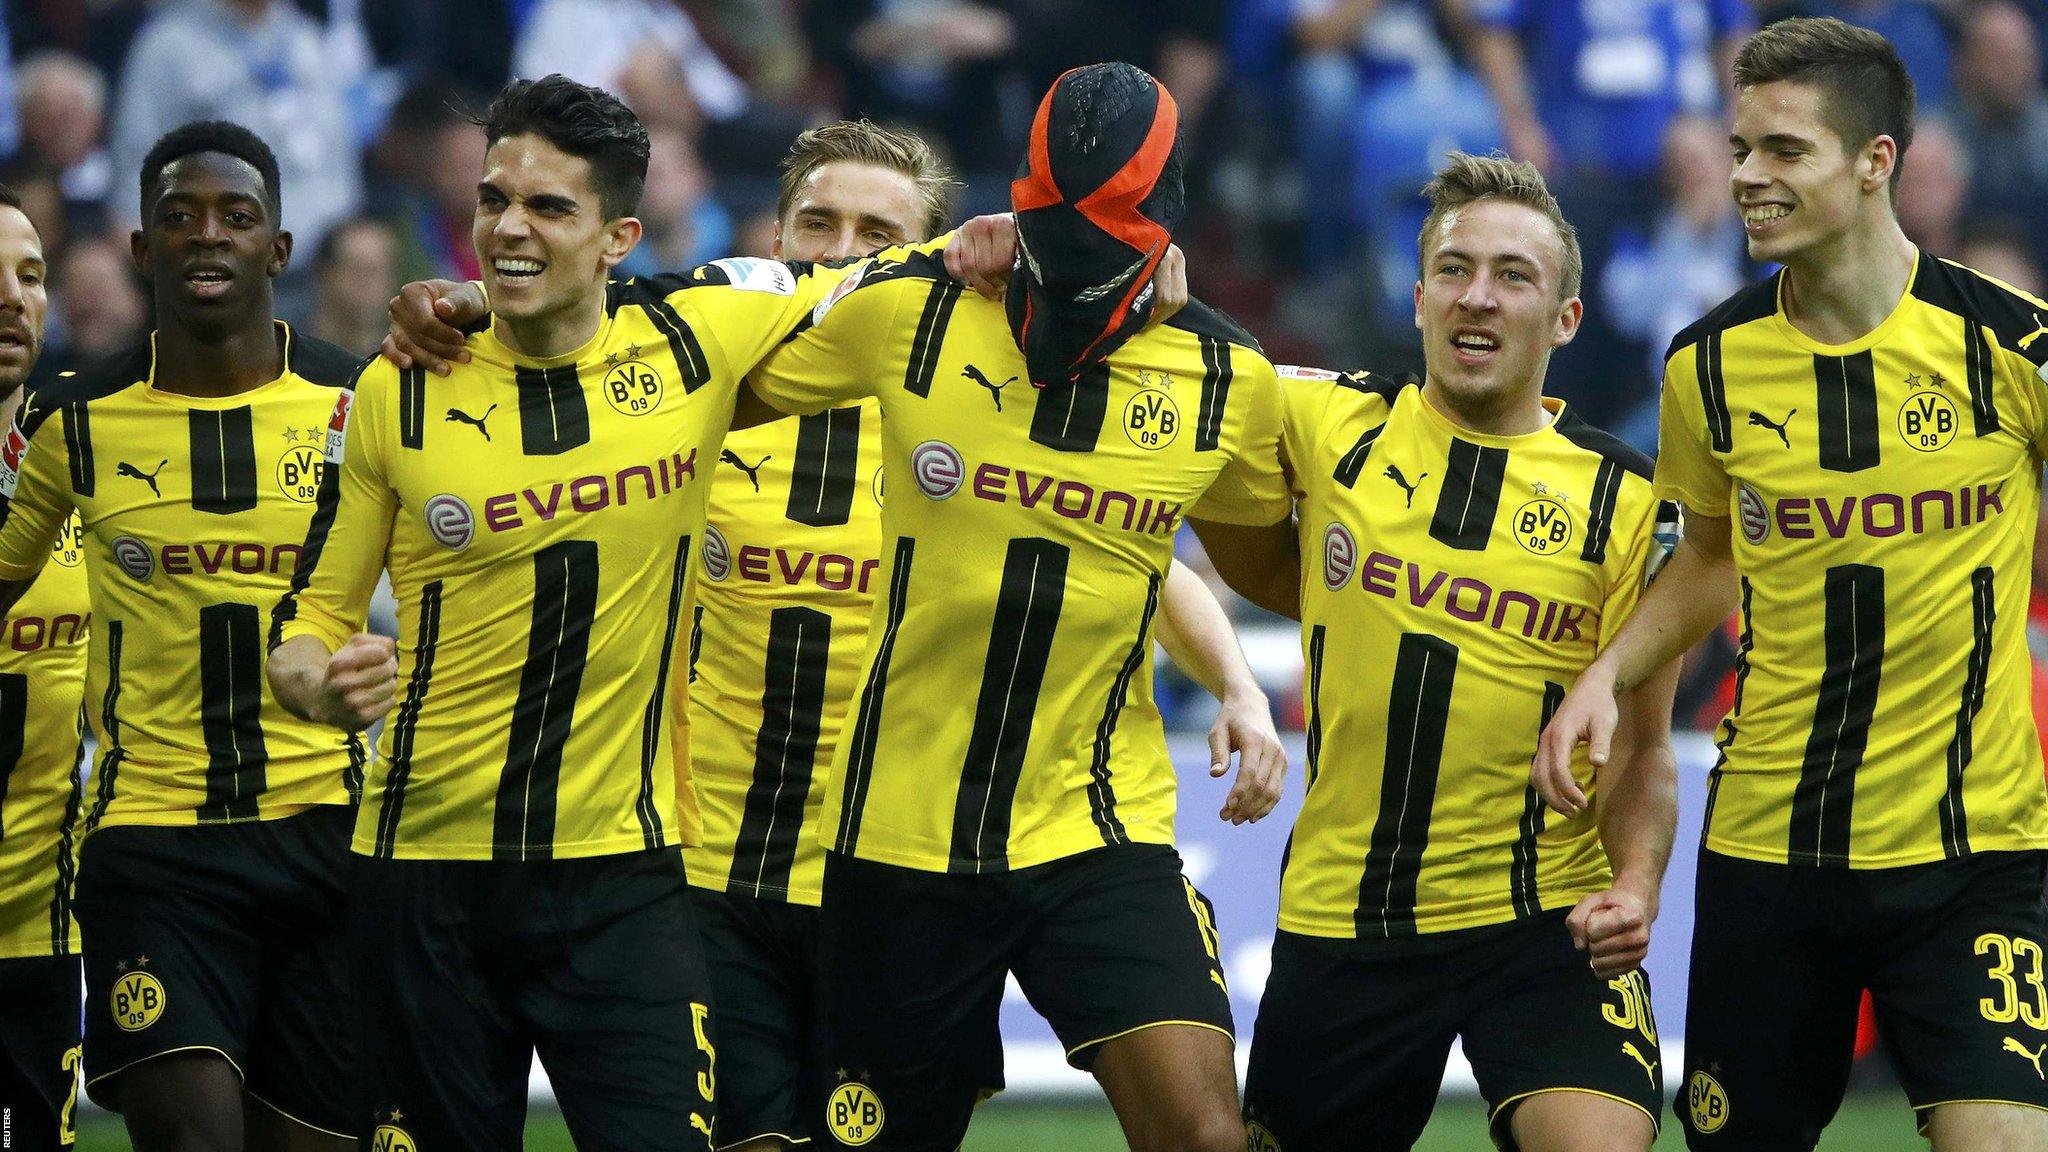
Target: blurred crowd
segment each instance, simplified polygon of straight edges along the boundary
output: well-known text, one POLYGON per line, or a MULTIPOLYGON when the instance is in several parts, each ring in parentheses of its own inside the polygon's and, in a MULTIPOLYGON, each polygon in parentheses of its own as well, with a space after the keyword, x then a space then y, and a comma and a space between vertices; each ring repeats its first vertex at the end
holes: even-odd
MULTIPOLYGON (((0 77, 0 179, 21 192, 52 256, 49 371, 131 343, 148 327, 148 306, 127 258, 141 158, 156 137, 188 119, 229 118, 257 130, 279 154, 295 257, 279 292, 284 315, 328 339, 367 352, 384 332, 386 299, 407 278, 476 275, 468 228, 484 141, 471 121, 505 78, 557 72, 619 92, 650 127, 654 148, 641 214, 647 229, 628 273, 768 251, 778 159, 802 127, 853 114, 925 132, 964 180, 956 215, 1002 210, 1038 94, 1067 66, 1127 59, 1159 75, 1181 103, 1193 213, 1182 233, 1195 293, 1239 317, 1281 362, 1419 371, 1410 297, 1423 182, 1447 149, 1504 150, 1539 164, 1579 228, 1586 255, 1587 325, 1555 361, 1551 389, 1638 446, 1654 450, 1658 361, 1670 336, 1754 275, 1727 192, 1726 75, 1736 44, 1758 25, 1786 15, 1832 15, 1882 31, 1898 46, 1919 87, 1920 121, 1904 170, 1900 217, 1913 240, 2039 294, 2048 224, 2048 95, 2041 72, 2048 0, 413 0, 5 0, 0 77)), ((1295 660, 1292 633, 1278 630, 1273 660, 1295 660)))

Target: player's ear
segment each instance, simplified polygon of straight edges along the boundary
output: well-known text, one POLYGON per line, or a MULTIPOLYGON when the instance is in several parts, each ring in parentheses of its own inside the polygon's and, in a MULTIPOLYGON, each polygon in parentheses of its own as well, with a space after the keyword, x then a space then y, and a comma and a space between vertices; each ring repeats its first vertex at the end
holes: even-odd
POLYGON ((131 230, 131 257, 137 270, 145 277, 149 275, 151 263, 149 247, 145 231, 141 229, 131 230))
POLYGON ((1579 297, 1575 296, 1565 301, 1561 307, 1556 330, 1553 337, 1553 348, 1562 347, 1574 338, 1583 318, 1583 302, 1579 297))
POLYGON ((1424 290, 1422 281, 1419 277, 1414 285, 1413 293, 1414 297, 1414 327, 1419 331, 1424 329, 1423 316, 1423 298, 1424 290))
POLYGON ((288 231, 279 230, 271 243, 271 256, 268 266, 268 274, 273 278, 282 274, 288 266, 293 249, 293 235, 288 231))
POLYGON ((643 231, 641 220, 628 216, 612 220, 607 226, 606 242, 601 258, 606 269, 614 268, 622 262, 640 240, 643 231))
POLYGON ((1897 143, 1892 136, 1879 134, 1866 148, 1864 155, 1864 172, 1860 182, 1866 193, 1885 191, 1898 164, 1899 159, 1897 143))

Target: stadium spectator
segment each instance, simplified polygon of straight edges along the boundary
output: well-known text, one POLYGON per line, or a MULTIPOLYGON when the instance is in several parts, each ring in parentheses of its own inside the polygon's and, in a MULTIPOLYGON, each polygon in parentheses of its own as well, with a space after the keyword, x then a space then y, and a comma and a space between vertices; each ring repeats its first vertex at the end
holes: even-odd
POLYGON ((65 52, 52 50, 38 54, 22 62, 16 77, 16 91, 25 145, 60 171, 59 182, 68 213, 75 221, 88 213, 96 217, 103 212, 112 182, 112 168, 104 143, 107 86, 105 77, 87 61, 65 52))
POLYGON ((133 267, 125 239, 110 235, 82 239, 68 246, 54 263, 49 350, 43 362, 51 370, 69 369, 91 364, 141 341, 147 326, 147 304, 133 267))
POLYGON ((729 120, 743 113, 749 98, 745 84, 715 55, 681 6, 662 0, 539 0, 531 5, 514 43, 514 75, 533 79, 556 72, 615 93, 646 122, 691 128, 700 120, 729 120))
POLYGON ((1960 262, 2037 297, 2048 291, 2048 281, 2044 281, 2040 264, 2034 256, 2028 236, 2020 226, 2008 220, 1992 217, 1972 221, 1966 228, 1955 258, 1960 262))
MULTIPOLYGON (((1648 350, 1647 379, 1660 379, 1664 354, 1673 336, 1743 285, 1747 268, 1744 233, 1739 219, 1728 209, 1726 183, 1728 152, 1724 126, 1710 117, 1689 115, 1674 119, 1665 130, 1661 198, 1656 217, 1645 230, 1626 229, 1619 237, 1603 278, 1601 302, 1609 313, 1612 326, 1648 350)), ((1647 393, 1613 429, 1638 451, 1655 452, 1658 404, 1654 393, 1647 393)))
POLYGON ((1922 119, 1914 126, 1909 163, 1902 166, 1897 205, 1898 220, 1907 237, 1934 255, 1953 258, 1960 246, 1959 230, 1970 184, 1972 159, 1957 134, 1943 118, 1931 116, 1922 119))
POLYGON ((2035 25, 2019 7, 2008 0, 1993 0, 1972 9, 1962 19, 1953 120, 1973 159, 1970 199, 1972 213, 2009 215, 2026 223, 2036 245, 2048 240, 2048 207, 2044 207, 2041 190, 2048 185, 2048 94, 2043 93, 2039 39, 2035 25))
POLYGON ((649 129, 651 151, 639 212, 643 227, 642 239, 619 267, 620 276, 641 276, 690 267, 733 253, 733 223, 727 210, 711 195, 712 180, 689 136, 677 128, 658 126, 649 129))
MULTIPOLYGON (((1474 60, 1497 104, 1511 154, 1543 169, 1570 218, 1578 222, 1589 275, 1584 291, 1595 300, 1603 297, 1598 275, 1608 265, 1615 236, 1621 229, 1646 227, 1656 206, 1656 180, 1666 123, 1682 112, 1712 112, 1719 106, 1725 62, 1752 25, 1751 11, 1739 0, 1649 0, 1627 4, 1544 3, 1537 0, 1472 0, 1474 60)), ((1635 358, 1598 309, 1591 309, 1581 339, 1559 353, 1552 391, 1579 405, 1581 415, 1599 425, 1607 422, 1631 389, 1613 387, 1616 380, 1640 385, 1635 358)))
POLYGON ((433 83, 413 86, 399 101, 376 151, 382 176, 391 181, 391 207, 401 226, 401 278, 444 277, 460 280, 478 279, 480 273, 469 231, 476 200, 476 174, 482 170, 484 145, 468 113, 486 104, 459 90, 433 83))
POLYGON ((824 59, 839 68, 849 104, 880 123, 903 122, 939 142, 964 171, 980 174, 1007 171, 1014 158, 1021 128, 1003 118, 1004 60, 1018 44, 1016 24, 1000 5, 957 0, 848 0, 839 4, 815 5, 806 13, 807 27, 824 59))
MULTIPOLYGON (((141 30, 123 65, 110 141, 114 172, 137 172, 151 143, 178 124, 217 118, 238 123, 275 143, 282 175, 283 224, 303 251, 316 248, 328 228, 355 212, 361 192, 360 161, 347 96, 355 77, 337 62, 324 27, 288 0, 172 0, 141 30)), ((130 196, 112 197, 120 224, 136 223, 130 196)))
POLYGON ((387 326, 387 305, 401 283, 397 276, 397 239, 392 225, 375 218, 354 218, 330 230, 314 256, 314 304, 308 328, 314 335, 357 354, 368 354, 380 344, 387 326))

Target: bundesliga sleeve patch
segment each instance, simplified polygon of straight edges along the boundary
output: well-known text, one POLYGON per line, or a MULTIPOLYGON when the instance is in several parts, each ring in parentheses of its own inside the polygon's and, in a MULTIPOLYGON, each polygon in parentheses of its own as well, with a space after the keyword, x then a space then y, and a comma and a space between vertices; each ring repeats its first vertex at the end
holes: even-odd
POLYGON ((1679 506, 1673 501, 1658 501, 1652 533, 1652 540, 1646 563, 1644 582, 1646 586, 1654 580, 1664 565, 1670 558, 1682 536, 1682 522, 1679 506))
POLYGON ((788 267, 779 261, 755 257, 736 257, 716 260, 711 264, 725 272, 730 287, 739 290, 765 293, 782 296, 794 296, 796 288, 794 275, 788 267))
POLYGON ((814 309, 812 316, 812 322, 814 326, 821 323, 832 308, 859 285, 867 272, 873 265, 873 260, 867 260, 856 266, 852 272, 829 292, 814 309))
POLYGON ((1276 374, 1283 379, 1292 379, 1312 381, 1335 381, 1341 378, 1339 373, 1326 369, 1294 365, 1275 365, 1276 374))
POLYGON ((21 431, 17 422, 10 421, 4 439, 0 439, 0 496, 11 500, 16 493, 21 467, 29 446, 28 439, 21 431))
POLYGON ((339 392, 335 408, 329 422, 325 444, 325 459, 330 465, 339 466, 344 461, 345 435, 353 397, 352 390, 343 389, 339 392))

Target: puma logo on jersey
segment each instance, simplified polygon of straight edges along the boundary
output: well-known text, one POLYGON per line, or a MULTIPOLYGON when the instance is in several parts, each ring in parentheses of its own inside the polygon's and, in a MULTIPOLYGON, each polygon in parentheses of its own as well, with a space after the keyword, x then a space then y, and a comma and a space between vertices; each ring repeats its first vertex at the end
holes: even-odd
POLYGON ((1017 381, 1017 376, 1011 376, 1001 384, 995 384, 976 367, 968 364, 962 371, 961 375, 972 380, 990 392, 997 412, 1002 411, 1001 389, 1017 381))
POLYGON ((2030 1051, 2016 1039, 2009 1036, 2003 1039, 2002 1050, 2018 1054, 2027 1059, 2035 1068, 2038 1077, 2048 1081, 2048 1075, 2043 1072, 2042 1059, 2044 1054, 2048 1054, 2048 1044, 2043 1044, 2039 1049, 2030 1051))
POLYGON ((161 499, 161 494, 156 478, 168 460, 160 460, 158 466, 149 473, 142 472, 135 466, 123 461, 117 463, 117 476, 133 478, 144 481, 150 488, 153 494, 161 499))
POLYGON ((1768 428, 1776 433, 1785 447, 1789 448, 1789 441, 1786 431, 1786 426, 1797 411, 1797 408, 1791 410, 1783 420, 1774 422, 1762 414, 1753 410, 1749 414, 1747 422, 1749 426, 1768 428))
POLYGON ((1623 1051, 1643 1067, 1653 1086, 1661 1086, 1655 1070, 1655 1062, 1646 1058, 1632 1041, 1624 1041, 1621 1046, 1623 1051))
POLYGON ((757 471, 769 461, 773 456, 764 456, 762 460, 751 466, 747 465, 731 449, 723 449, 719 458, 721 462, 728 463, 747 474, 756 494, 760 491, 757 471))
POLYGON ((1405 507, 1412 508, 1412 499, 1419 489, 1420 481, 1428 477, 1426 472, 1419 475, 1413 484, 1408 481, 1397 465, 1389 464, 1384 473, 1385 477, 1391 480, 1403 489, 1405 498, 1405 507))
POLYGON ((473 417, 454 407, 447 408, 444 422, 458 422, 474 426, 483 436, 486 441, 490 442, 491 438, 485 423, 498 405, 493 403, 481 417, 473 417))
POLYGON ((2038 327, 2026 336, 2019 339, 2016 343, 2017 348, 2023 351, 2028 350, 2030 344, 2043 335, 2048 333, 2048 324, 2043 324, 2039 314, 2035 312, 2034 317, 2038 327))

